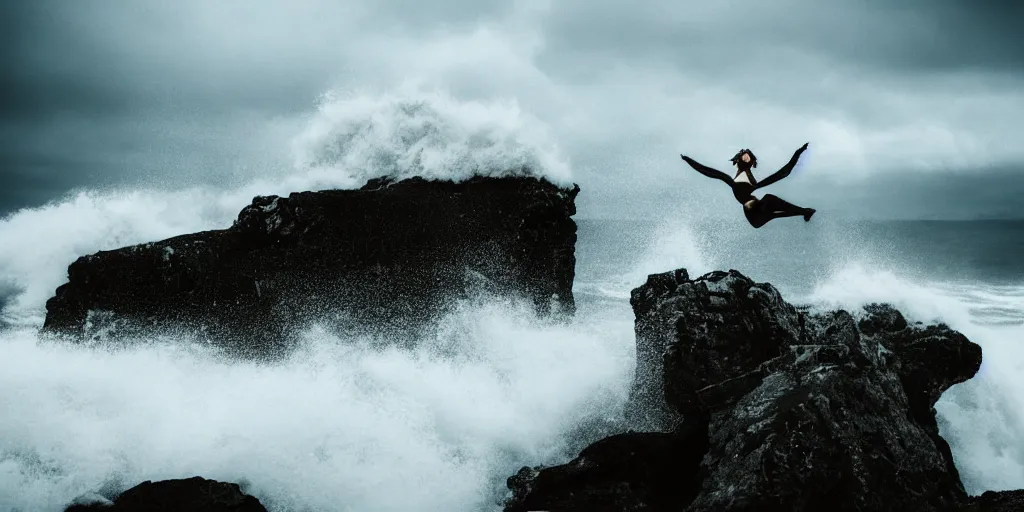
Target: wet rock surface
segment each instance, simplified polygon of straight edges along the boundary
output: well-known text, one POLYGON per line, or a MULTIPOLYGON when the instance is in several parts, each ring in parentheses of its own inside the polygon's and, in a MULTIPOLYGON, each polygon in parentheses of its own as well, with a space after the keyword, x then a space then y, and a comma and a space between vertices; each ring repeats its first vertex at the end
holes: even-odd
POLYGON ((299 329, 316 321, 342 333, 365 330, 406 333, 428 324, 456 300, 477 293, 496 293, 528 299, 540 313, 572 314, 576 232, 574 200, 579 187, 567 190, 535 178, 478 178, 459 183, 410 179, 395 183, 383 179, 373 180, 359 190, 331 190, 254 198, 229 229, 197 233, 83 256, 68 267, 68 280, 48 302, 44 331, 86 341, 173 331, 192 334, 204 340, 240 350, 259 350, 284 344, 299 329))

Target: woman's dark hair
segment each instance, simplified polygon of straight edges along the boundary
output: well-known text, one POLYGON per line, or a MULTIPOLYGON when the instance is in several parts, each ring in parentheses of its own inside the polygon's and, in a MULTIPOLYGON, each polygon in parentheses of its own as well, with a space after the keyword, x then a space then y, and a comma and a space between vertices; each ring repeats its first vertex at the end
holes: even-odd
POLYGON ((739 151, 731 160, 734 165, 738 165, 743 154, 745 153, 750 156, 751 164, 752 169, 757 167, 757 159, 755 155, 748 149, 744 148, 739 151))

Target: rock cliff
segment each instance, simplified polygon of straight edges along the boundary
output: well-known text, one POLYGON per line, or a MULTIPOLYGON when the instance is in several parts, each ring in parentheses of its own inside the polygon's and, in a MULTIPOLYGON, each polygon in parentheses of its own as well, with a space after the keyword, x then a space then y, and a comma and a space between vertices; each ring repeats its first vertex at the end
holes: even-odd
POLYGON ((287 345, 289 335, 312 322, 326 323, 333 329, 404 333, 427 324, 456 299, 479 291, 515 295, 530 300, 540 312, 572 314, 576 231, 574 202, 579 187, 567 190, 534 178, 478 178, 458 183, 412 179, 396 182, 373 180, 361 189, 294 193, 286 197, 256 197, 228 229, 204 232, 83 256, 68 267, 68 280, 47 303, 44 331, 69 335, 77 339, 139 335, 154 332, 184 331, 237 350, 262 350, 287 345))
POLYGON ((961 510, 982 511, 1011 510, 1021 502, 1020 491, 991 493, 975 498, 967 497, 946 443, 939 434, 933 406, 945 389, 973 377, 981 365, 982 349, 945 325, 909 325, 901 313, 888 305, 872 304, 859 311, 810 312, 787 303, 772 285, 755 282, 736 271, 714 272, 692 280, 684 269, 652 276, 632 293, 638 360, 628 419, 637 429, 603 439, 582 451, 577 459, 561 466, 524 468, 507 482, 513 494, 506 511, 676 511, 961 510))

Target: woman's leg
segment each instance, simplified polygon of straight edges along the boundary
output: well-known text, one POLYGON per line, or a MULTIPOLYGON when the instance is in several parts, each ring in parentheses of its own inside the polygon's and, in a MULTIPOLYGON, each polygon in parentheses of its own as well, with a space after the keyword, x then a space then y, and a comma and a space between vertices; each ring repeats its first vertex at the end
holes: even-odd
POLYGON ((800 207, 786 201, 772 194, 767 194, 758 201, 758 206, 763 212, 771 214, 772 218, 776 218, 807 215, 812 210, 806 208, 800 207))
POLYGON ((748 221, 753 227, 758 228, 772 220, 778 218, 797 216, 803 216, 805 221, 809 221, 816 210, 809 208, 805 208, 794 205, 772 194, 767 194, 752 205, 745 205, 744 212, 748 221))
POLYGON ((772 219, 771 215, 764 212, 759 208, 757 200, 753 200, 744 204, 744 216, 752 227, 759 228, 772 219))

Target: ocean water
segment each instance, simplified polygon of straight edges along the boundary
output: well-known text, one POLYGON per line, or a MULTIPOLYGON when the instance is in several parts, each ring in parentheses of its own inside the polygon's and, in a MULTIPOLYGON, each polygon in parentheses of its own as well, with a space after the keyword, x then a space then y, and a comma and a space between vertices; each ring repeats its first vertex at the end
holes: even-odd
POLYGON ((227 225, 253 195, 360 185, 368 163, 396 171, 415 161, 422 173, 439 176, 455 165, 527 165, 553 169, 552 180, 566 181, 569 168, 534 120, 508 103, 467 105, 430 95, 328 98, 296 140, 296 169, 278 176, 263 176, 238 189, 195 187, 177 191, 137 190, 83 191, 38 208, 18 211, 0 220, 0 511, 59 510, 77 495, 144 481, 195 476, 239 482, 274 511, 408 511, 499 510, 506 478, 523 465, 564 462, 588 439, 584 426, 618 417, 632 378, 635 350, 629 292, 651 273, 685 267, 692 275, 733 267, 760 281, 773 282, 793 302, 851 309, 869 301, 890 301, 915 320, 947 322, 984 347, 985 360, 977 378, 948 390, 937 406, 942 427, 970 493, 1024 487, 1024 280, 1024 223, 833 222, 823 210, 809 223, 786 218, 754 231, 741 218, 701 223, 680 212, 647 221, 580 220, 576 290, 580 314, 568 325, 541 323, 516 303, 468 303, 445 319, 438 334, 404 350, 381 348, 358 339, 338 339, 312 327, 303 333, 305 342, 290 360, 272 363, 228 361, 211 350, 168 335, 147 345, 113 350, 45 343, 36 336, 46 300, 65 279, 67 265, 81 254, 227 225))

